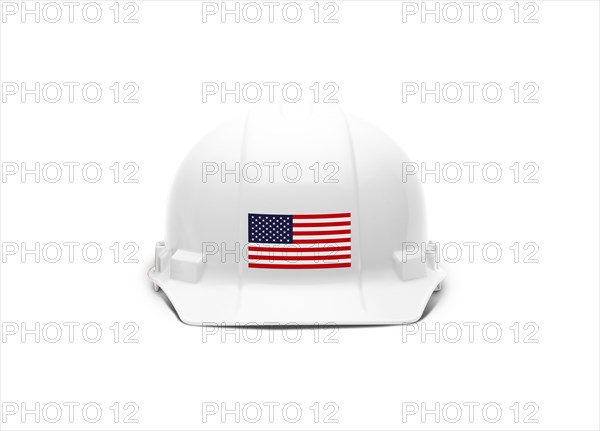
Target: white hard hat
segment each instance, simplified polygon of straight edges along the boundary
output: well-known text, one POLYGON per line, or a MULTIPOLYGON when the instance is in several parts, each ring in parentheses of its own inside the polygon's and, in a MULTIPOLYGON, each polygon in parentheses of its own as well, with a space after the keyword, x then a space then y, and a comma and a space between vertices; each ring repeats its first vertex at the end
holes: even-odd
POLYGON ((170 200, 166 241, 157 243, 155 265, 148 273, 156 288, 165 292, 183 322, 198 325, 271 324, 371 324, 415 322, 420 318, 433 291, 440 288, 445 272, 437 266, 435 245, 426 241, 424 205, 421 186, 414 176, 403 178, 402 169, 408 158, 389 137, 369 124, 334 107, 319 105, 303 108, 270 105, 224 125, 206 137, 188 154, 177 175, 170 200))

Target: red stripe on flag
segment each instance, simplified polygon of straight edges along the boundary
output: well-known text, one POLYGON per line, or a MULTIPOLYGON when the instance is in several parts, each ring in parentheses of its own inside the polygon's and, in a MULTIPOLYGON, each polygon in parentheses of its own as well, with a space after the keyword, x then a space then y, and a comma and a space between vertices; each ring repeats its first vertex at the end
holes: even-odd
POLYGON ((332 251, 350 251, 352 247, 348 246, 330 247, 325 246, 315 247, 264 247, 250 246, 247 250, 257 252, 263 251, 270 252, 314 252, 316 253, 332 251))
POLYGON ((292 262, 299 260, 312 260, 316 262, 323 260, 329 260, 350 259, 352 255, 348 254, 344 254, 342 255, 316 256, 280 256, 258 255, 249 255, 247 259, 264 260, 284 260, 292 262))
POLYGON ((352 240, 349 238, 333 238, 329 239, 305 239, 307 240, 297 239, 299 240, 294 239, 293 242, 295 244, 309 244, 313 243, 317 244, 330 243, 338 243, 349 242, 352 240))
POLYGON ((292 215, 293 219, 309 219, 328 218, 333 218, 350 217, 350 213, 337 213, 335 214, 308 214, 292 215))
POLYGON ((295 236, 319 235, 325 235, 344 234, 348 234, 350 233, 350 229, 346 229, 348 230, 333 230, 311 231, 294 231, 293 234, 295 236))
POLYGON ((314 269, 335 268, 350 267, 351 263, 322 264, 298 264, 294 265, 278 264, 267 264, 249 263, 249 267, 252 268, 278 269, 314 269))
POLYGON ((338 222, 319 222, 297 223, 293 223, 293 227, 324 227, 345 226, 350 226, 352 222, 348 221, 342 221, 338 222))

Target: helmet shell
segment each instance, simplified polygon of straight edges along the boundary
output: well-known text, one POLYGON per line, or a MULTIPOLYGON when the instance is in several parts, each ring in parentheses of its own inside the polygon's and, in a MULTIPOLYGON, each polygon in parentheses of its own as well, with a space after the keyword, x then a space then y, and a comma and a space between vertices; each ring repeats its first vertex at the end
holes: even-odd
POLYGON ((187 155, 176 176, 169 203, 166 241, 157 248, 157 267, 151 271, 151 277, 170 297, 182 320, 198 324, 213 324, 266 321, 304 323, 370 323, 414 321, 420 316, 432 291, 440 284, 444 274, 427 254, 414 252, 426 243, 424 200, 421 185, 413 175, 403 179, 403 164, 410 162, 404 152, 383 132, 355 116, 345 114, 336 107, 314 105, 308 109, 271 105, 226 123, 207 136, 187 155), (254 268, 248 264, 249 214, 274 215, 331 214, 350 214, 349 266, 339 268, 277 269, 254 268), (199 312, 206 304, 193 303, 202 300, 214 303, 204 312, 199 312), (394 307, 388 300, 404 302, 394 307))

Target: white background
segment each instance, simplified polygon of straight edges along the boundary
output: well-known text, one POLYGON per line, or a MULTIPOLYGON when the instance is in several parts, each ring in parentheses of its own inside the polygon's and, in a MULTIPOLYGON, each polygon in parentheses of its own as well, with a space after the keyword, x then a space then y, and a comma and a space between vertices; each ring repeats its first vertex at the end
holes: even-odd
POLYGON ((88 263, 77 252, 73 264, 65 257, 56 263, 7 255, 2 265, 0 309, 2 323, 0 396, 4 413, 12 406, 97 402, 104 410, 98 423, 88 423, 76 407, 74 422, 69 424, 67 407, 58 423, 18 414, 2 418, 1 429, 526 429, 599 429, 598 171, 599 167, 599 5, 593 1, 538 1, 537 23, 513 22, 512 2, 499 2, 503 15, 497 23, 488 23, 477 8, 473 24, 465 17, 456 24, 413 16, 402 22, 402 2, 338 2, 337 24, 314 23, 306 2, 302 21, 290 25, 276 13, 274 23, 221 23, 217 16, 203 23, 201 1, 138 1, 137 23, 114 23, 110 2, 101 2, 103 19, 92 25, 76 9, 75 22, 21 22, 20 15, 3 17, 1 33, 1 79, 3 83, 98 82, 105 92, 98 104, 86 103, 77 91, 75 103, 35 101, 9 95, 1 107, 2 163, 96 162, 104 169, 101 180, 91 185, 78 174, 73 182, 21 181, 18 175, 2 179, 1 237, 2 243, 98 242, 104 250, 99 263, 88 263), (296 336, 293 331, 264 332, 257 343, 248 342, 254 331, 215 333, 182 324, 147 279, 146 272, 153 264, 154 242, 164 238, 167 199, 173 175, 189 149, 210 130, 252 104, 214 97, 202 103, 202 82, 236 82, 338 83, 340 105, 385 130, 417 163, 496 162, 503 168, 502 180, 491 184, 477 174, 473 183, 425 180, 430 238, 442 243, 497 242, 504 251, 499 263, 488 263, 478 250, 473 262, 441 263, 449 273, 442 292, 435 294, 421 323, 409 328, 400 326, 343 328, 338 331, 304 329, 298 342, 285 341, 296 336), (472 104, 464 96, 457 104, 414 96, 402 103, 402 82, 466 82, 498 82, 505 92, 498 103, 487 103, 478 91, 472 104), (292 425, 275 409, 275 423, 269 423, 265 406, 259 423, 216 415, 203 422, 202 405, 213 402, 233 408, 235 403, 296 402, 304 409, 300 420, 292 425), (42 327, 56 321, 65 331, 57 343, 8 334, 7 322, 42 327), (454 409, 439 417, 402 416, 409 403, 430 408, 461 404, 463 417, 453 425, 454 409), (137 83, 139 104, 113 103, 110 84, 137 83), (537 103, 515 103, 509 86, 516 82, 538 84, 537 103), (514 263, 511 244, 537 243, 539 263, 514 263), (138 243, 137 263, 114 263, 111 244, 138 243), (513 163, 539 165, 538 183, 513 182, 513 163), (110 165, 138 164, 137 183, 114 182, 110 165), (111 404, 136 403, 135 423, 114 422, 111 404), (312 404, 336 403, 335 423, 314 422, 312 404), (104 330, 99 343, 84 341, 81 327, 94 321, 104 330), (499 403, 503 412, 497 423, 489 423, 480 410, 485 403, 499 403), (489 322, 503 330, 500 342, 487 342, 480 329, 489 322), (137 324, 136 343, 124 343, 126 322, 137 324), (525 403, 536 403, 535 423, 524 423, 525 403), (69 342, 64 322, 78 322, 74 343, 69 342), (459 342, 450 343, 455 325, 464 328, 459 342), (470 343, 465 322, 479 324, 470 343), (467 402, 480 403, 470 424, 467 402), (421 332, 437 328, 439 343, 432 334, 421 340, 421 332), (121 329, 117 344, 111 327, 116 321, 121 329), (514 404, 520 402, 520 415, 515 423, 514 404), (514 322, 521 329, 515 343, 514 322))

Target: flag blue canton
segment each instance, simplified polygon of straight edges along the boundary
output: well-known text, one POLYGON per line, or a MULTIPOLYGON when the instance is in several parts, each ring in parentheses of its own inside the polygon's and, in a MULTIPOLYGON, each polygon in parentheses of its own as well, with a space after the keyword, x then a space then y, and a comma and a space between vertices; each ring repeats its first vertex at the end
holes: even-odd
POLYGON ((248 214, 249 238, 250 243, 286 244, 291 244, 293 241, 293 236, 292 215, 251 214, 248 214))

